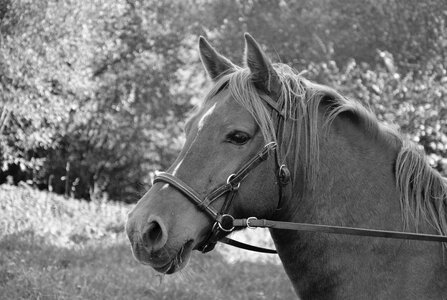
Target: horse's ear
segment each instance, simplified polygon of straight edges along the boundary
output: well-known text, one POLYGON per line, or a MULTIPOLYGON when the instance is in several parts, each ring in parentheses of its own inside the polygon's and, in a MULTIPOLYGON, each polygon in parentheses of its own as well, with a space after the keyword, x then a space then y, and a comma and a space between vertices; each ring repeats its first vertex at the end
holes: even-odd
POLYGON ((252 36, 247 33, 244 34, 245 40, 245 63, 251 71, 252 75, 252 80, 255 86, 259 89, 274 97, 278 95, 280 91, 281 85, 279 78, 270 60, 266 55, 259 45, 252 36))
POLYGON ((199 51, 201 60, 204 67, 211 78, 214 82, 219 76, 236 68, 234 64, 228 59, 222 55, 217 52, 207 41, 204 37, 200 36, 199 41, 199 51))

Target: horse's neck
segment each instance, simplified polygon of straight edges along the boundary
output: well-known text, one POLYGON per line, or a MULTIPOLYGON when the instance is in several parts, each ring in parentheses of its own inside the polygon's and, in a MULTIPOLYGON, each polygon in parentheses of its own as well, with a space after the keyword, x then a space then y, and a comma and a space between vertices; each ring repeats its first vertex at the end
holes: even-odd
MULTIPOLYGON (((304 222, 312 222, 345 226, 374 227, 380 229, 387 229, 400 230, 402 226, 399 199, 399 193, 396 187, 395 173, 394 169, 396 159, 402 143, 390 133, 382 133, 380 137, 374 138, 363 129, 355 125, 349 118, 338 116, 332 124, 328 135, 321 134, 319 139, 319 161, 318 174, 314 190, 304 189, 291 197, 298 197, 289 201, 292 207, 287 208, 295 213, 289 220, 304 222), (390 217, 393 217, 394 222, 390 222, 390 217)), ((303 182, 296 182, 295 187, 310 185, 303 182)), ((299 181, 306 176, 297 176, 299 181)))
MULTIPOLYGON (((332 125, 328 137, 320 137, 320 165, 315 190, 296 195, 297 199, 292 200, 296 207, 288 207, 287 210, 297 212, 288 221, 391 230, 401 230, 403 226, 398 194, 394 176, 394 163, 400 147, 399 141, 381 137, 376 139, 367 135, 347 118, 338 117, 332 125)), ((347 278, 358 272, 360 276, 365 276, 364 281, 368 284, 369 268, 388 255, 387 250, 396 249, 391 247, 385 250, 387 241, 376 239, 315 233, 308 233, 272 230, 271 233, 286 271, 303 299, 334 298, 341 295, 340 289, 347 289, 347 278), (374 251, 383 251, 378 258, 365 258, 374 251)))
MULTIPOLYGON (((320 163, 317 181, 314 191, 308 192, 305 201, 313 205, 313 216, 309 221, 338 225, 397 230, 401 229, 402 223, 399 200, 399 193, 396 188, 394 172, 394 164, 401 145, 390 133, 387 139, 384 135, 377 138, 372 137, 345 117, 337 117, 333 123, 328 136, 320 136, 320 163)), ((294 217, 301 218, 307 216, 306 212, 302 212, 294 217)))

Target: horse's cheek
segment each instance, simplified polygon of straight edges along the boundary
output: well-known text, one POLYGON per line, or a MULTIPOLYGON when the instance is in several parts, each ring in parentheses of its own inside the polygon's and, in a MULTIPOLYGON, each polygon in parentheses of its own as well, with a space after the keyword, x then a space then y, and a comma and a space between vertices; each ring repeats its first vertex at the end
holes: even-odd
POLYGON ((260 217, 267 216, 274 210, 276 206, 275 206, 277 194, 272 192, 276 189, 268 183, 256 185, 250 185, 247 190, 244 194, 243 200, 241 204, 242 213, 245 215, 249 214, 260 217))

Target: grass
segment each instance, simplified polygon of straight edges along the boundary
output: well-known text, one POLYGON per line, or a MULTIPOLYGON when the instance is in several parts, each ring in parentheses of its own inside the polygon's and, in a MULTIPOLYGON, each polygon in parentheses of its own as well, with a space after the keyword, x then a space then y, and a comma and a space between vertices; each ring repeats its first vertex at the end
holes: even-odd
MULTIPOLYGON (((124 233, 124 225, 127 212, 130 207, 122 204, 78 201, 24 187, 17 187, 2 185, 0 189, 0 299, 198 299, 296 299, 291 286, 276 256, 257 254, 224 246, 218 246, 216 250, 208 254, 194 253, 188 266, 181 273, 168 276, 161 276, 149 267, 141 265, 134 260, 124 233)), ((239 239, 267 246, 272 246, 270 240, 265 236, 265 232, 257 230, 239 234, 239 239)))

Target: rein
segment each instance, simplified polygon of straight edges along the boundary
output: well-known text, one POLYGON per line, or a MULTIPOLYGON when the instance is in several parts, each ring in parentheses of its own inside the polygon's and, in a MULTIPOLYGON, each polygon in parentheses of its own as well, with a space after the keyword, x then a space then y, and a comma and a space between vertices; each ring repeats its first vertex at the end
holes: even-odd
MULTIPOLYGON (((237 173, 231 174, 228 178, 226 183, 218 187, 208 194, 203 200, 197 192, 179 179, 171 174, 164 172, 156 172, 153 183, 161 182, 166 183, 175 188, 183 194, 201 210, 213 219, 214 223, 211 231, 208 237, 197 247, 199 251, 205 253, 213 250, 217 242, 225 243, 240 248, 253 251, 265 253, 277 253, 276 250, 263 248, 246 244, 226 237, 230 233, 239 228, 265 228, 302 231, 311 232, 318 232, 349 235, 414 240, 438 242, 443 242, 447 243, 447 236, 415 233, 358 228, 315 224, 276 221, 264 219, 258 219, 255 217, 236 219, 227 212, 234 197, 242 181, 246 178, 249 173, 267 159, 272 151, 278 151, 276 142, 270 142, 263 147, 261 151, 248 161, 237 173), (217 211, 210 205, 215 201, 228 192, 228 194, 220 212, 217 211)), ((283 172, 285 166, 281 165, 278 174, 278 178, 280 189, 282 184, 287 183, 288 179, 280 177, 289 174, 283 172)))
MULTIPOLYGON (((300 231, 311 232, 319 232, 337 234, 372 237, 391 238, 396 239, 413 240, 437 242, 442 242, 447 243, 447 236, 427 234, 393 231, 369 229, 350 227, 326 225, 275 221, 264 219, 258 219, 254 217, 250 217, 245 219, 233 219, 227 222, 231 227, 229 228, 249 228, 253 229, 260 228, 265 228, 300 231)), ((221 242, 237 247, 258 252, 271 253, 277 253, 276 250, 260 248, 255 250, 251 248, 252 246, 224 237, 221 242)))
MULTIPOLYGON (((230 175, 225 183, 217 187, 203 198, 190 186, 175 176, 166 172, 156 172, 154 177, 153 184, 158 182, 168 184, 183 194, 203 212, 209 216, 214 222, 211 230, 207 238, 197 246, 198 250, 204 253, 213 250, 218 241, 236 247, 257 252, 277 254, 276 250, 257 247, 225 237, 236 229, 245 228, 264 228, 338 234, 360 236, 415 240, 447 243, 447 236, 394 231, 380 230, 338 226, 302 223, 287 222, 270 220, 253 217, 236 219, 228 213, 232 202, 242 182, 252 170, 268 159, 273 151, 277 168, 277 181, 279 189, 278 209, 284 197, 284 187, 290 182, 290 172, 281 159, 281 154, 276 142, 269 142, 254 156, 243 165, 237 172, 230 175), (226 194, 222 208, 218 211, 210 205, 226 194)), ((277 123, 276 137, 280 137, 281 124, 285 118, 281 108, 266 95, 259 95, 276 113, 277 123)))

